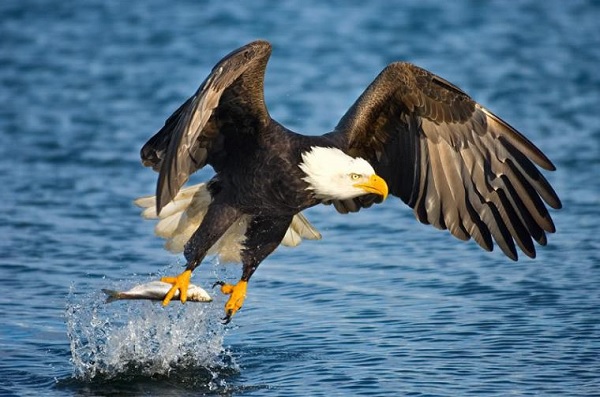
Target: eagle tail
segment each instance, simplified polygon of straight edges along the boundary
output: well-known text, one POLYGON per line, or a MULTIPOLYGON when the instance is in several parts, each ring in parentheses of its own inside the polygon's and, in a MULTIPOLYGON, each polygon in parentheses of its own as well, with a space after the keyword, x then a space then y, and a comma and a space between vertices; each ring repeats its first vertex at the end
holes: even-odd
POLYGON ((318 230, 314 227, 302 213, 299 213, 294 216, 290 225, 281 243, 283 246, 294 247, 300 244, 302 239, 317 240, 321 239, 321 235, 318 230))
POLYGON ((167 240, 165 244, 165 248, 174 253, 178 253, 183 252, 185 244, 196 230, 200 224, 206 213, 208 207, 212 199, 205 183, 201 183, 180 190, 174 199, 162 208, 159 216, 156 211, 156 196, 147 196, 138 198, 134 202, 137 206, 143 208, 142 217, 146 219, 157 219, 158 222, 155 227, 155 234, 167 240))
MULTIPOLYGON (((134 202, 137 206, 143 208, 142 217, 146 219, 156 219, 155 234, 160 237, 166 239, 165 248, 174 253, 183 252, 185 245, 199 226, 203 219, 212 200, 210 193, 207 188, 206 183, 200 183, 180 190, 174 199, 161 209, 160 215, 156 211, 156 196, 147 196, 138 198, 134 202)), ((232 226, 227 231, 207 253, 212 254, 218 254, 221 262, 240 262, 239 254, 245 237, 246 229, 250 220, 250 216, 245 216, 232 226)), ((293 247, 299 245, 302 239, 320 239, 321 236, 317 229, 312 226, 305 216, 300 213, 294 216, 289 228, 281 244, 293 247)))

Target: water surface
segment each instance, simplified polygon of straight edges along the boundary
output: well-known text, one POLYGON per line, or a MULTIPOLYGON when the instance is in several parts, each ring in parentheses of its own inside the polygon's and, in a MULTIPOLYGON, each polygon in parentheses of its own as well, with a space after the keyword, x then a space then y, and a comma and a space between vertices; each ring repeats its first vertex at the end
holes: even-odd
MULTIPOLYGON (((600 62, 600 7, 594 1, 427 1, 383 1, 211 2, 160 2, 4 0, 0 5, 0 296, 0 395, 255 395, 562 396, 593 396, 600 390, 600 262, 599 249, 600 79, 597 69, 600 62), (166 117, 195 90, 217 60, 233 49, 259 37, 271 41, 274 48, 266 79, 266 99, 272 116, 293 130, 311 134, 327 132, 388 62, 410 60, 454 82, 528 136, 555 162, 558 170, 547 175, 563 201, 564 210, 551 212, 559 229, 535 260, 508 261, 498 250, 489 253, 415 221, 411 211, 396 199, 354 216, 340 216, 327 207, 313 208, 306 214, 322 232, 324 240, 281 249, 264 262, 251 281, 247 303, 228 328, 220 324, 224 299, 217 295, 214 304, 161 307, 144 301, 104 305, 100 288, 130 285, 180 270, 182 259, 167 253, 132 203, 133 198, 153 192, 156 175, 139 164, 138 149, 163 123, 166 117)), ((209 260, 195 273, 194 282, 207 288, 217 279, 235 280, 240 269, 209 260)), ((208 169, 197 180, 210 177, 208 169)))

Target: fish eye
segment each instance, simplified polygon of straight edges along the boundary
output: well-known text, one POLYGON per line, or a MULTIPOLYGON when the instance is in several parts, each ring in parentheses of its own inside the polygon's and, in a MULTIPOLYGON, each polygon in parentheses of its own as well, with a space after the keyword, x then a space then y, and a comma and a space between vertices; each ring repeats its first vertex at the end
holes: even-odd
POLYGON ((352 173, 351 172, 350 177, 352 180, 356 180, 360 179, 361 175, 356 173, 352 173))

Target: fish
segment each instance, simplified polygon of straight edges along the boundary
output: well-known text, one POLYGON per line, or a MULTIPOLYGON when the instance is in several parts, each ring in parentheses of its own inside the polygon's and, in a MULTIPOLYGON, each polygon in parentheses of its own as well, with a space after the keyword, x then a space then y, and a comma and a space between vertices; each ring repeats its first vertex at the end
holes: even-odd
MULTIPOLYGON (((162 301, 172 286, 171 284, 160 281, 154 281, 136 286, 127 291, 121 291, 106 289, 101 289, 107 296, 105 303, 108 303, 120 300, 151 300, 162 301)), ((210 302, 213 300, 205 290, 198 286, 193 284, 188 285, 187 301, 196 302, 210 302)), ((179 300, 179 291, 176 291, 173 300, 179 300)))

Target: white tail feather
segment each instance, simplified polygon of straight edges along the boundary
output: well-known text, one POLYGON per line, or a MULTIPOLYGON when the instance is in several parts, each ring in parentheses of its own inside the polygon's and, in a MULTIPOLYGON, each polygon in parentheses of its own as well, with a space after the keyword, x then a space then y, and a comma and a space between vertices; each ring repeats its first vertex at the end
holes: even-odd
POLYGON ((310 223, 305 216, 300 213, 293 217, 292 221, 281 243, 283 245, 291 247, 294 247, 300 244, 302 239, 306 239, 315 240, 321 239, 321 235, 310 223))
MULTIPOLYGON (((197 229, 204 217, 212 199, 205 183, 201 183, 180 190, 176 197, 162 209, 160 215, 156 215, 156 196, 147 196, 138 198, 133 202, 138 206, 144 209, 141 215, 146 219, 159 219, 155 228, 155 234, 166 239, 165 248, 170 251, 176 253, 182 252, 186 243, 197 229)), ((227 230, 227 231, 208 252, 208 254, 218 254, 221 262, 239 262, 247 227, 251 217, 245 215, 227 230)), ((303 238, 313 240, 322 238, 320 234, 301 213, 294 216, 289 228, 281 244, 292 247, 299 245, 303 238)))
POLYGON ((313 240, 318 240, 322 237, 320 233, 312 225, 308 220, 302 213, 298 213, 297 215, 293 217, 290 227, 291 228, 298 233, 301 238, 313 240))
POLYGON ((301 238, 297 232, 292 229, 290 226, 287 230, 285 235, 281 242, 282 245, 290 247, 294 247, 300 244, 301 242, 301 238))

